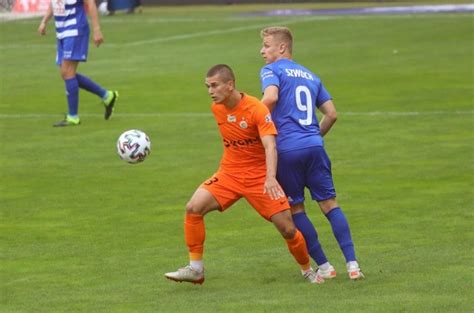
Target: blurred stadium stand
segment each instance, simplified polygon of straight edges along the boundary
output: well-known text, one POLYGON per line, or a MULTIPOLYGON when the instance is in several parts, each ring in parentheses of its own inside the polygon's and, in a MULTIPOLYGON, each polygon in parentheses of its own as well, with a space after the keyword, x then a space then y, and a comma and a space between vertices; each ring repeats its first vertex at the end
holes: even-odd
MULTIPOLYGON (((280 4, 287 3, 319 3, 342 2, 359 2, 362 0, 336 0, 338 1, 330 0, 142 0, 142 4, 146 6, 147 5, 182 5, 205 4, 220 4, 224 5, 237 4, 264 3, 280 4)), ((393 2, 393 0, 366 0, 362 2, 393 2)))

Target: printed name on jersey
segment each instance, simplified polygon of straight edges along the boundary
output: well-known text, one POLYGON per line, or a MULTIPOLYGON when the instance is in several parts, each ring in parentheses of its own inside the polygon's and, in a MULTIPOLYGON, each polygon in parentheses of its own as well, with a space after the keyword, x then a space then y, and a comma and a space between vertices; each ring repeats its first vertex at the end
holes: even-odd
POLYGON ((314 80, 313 76, 309 73, 300 69, 285 69, 286 75, 289 77, 298 77, 303 78, 314 81, 314 80))
POLYGON ((253 138, 249 138, 236 140, 223 139, 224 145, 226 148, 233 147, 246 147, 250 145, 257 144, 261 142, 260 137, 256 136, 258 137, 253 138))

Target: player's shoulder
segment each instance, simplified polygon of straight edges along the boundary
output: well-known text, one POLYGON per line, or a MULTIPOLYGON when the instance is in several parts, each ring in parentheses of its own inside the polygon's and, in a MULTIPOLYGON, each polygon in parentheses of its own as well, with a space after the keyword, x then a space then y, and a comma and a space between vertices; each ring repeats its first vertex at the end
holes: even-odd
POLYGON ((243 100, 245 106, 248 107, 257 108, 262 106, 266 106, 261 102, 261 100, 254 96, 244 93, 243 96, 242 100, 243 100))
POLYGON ((268 109, 261 101, 261 100, 251 95, 245 94, 244 93, 243 101, 244 103, 243 110, 249 112, 253 117, 257 116, 269 114, 269 110, 268 109))
POLYGON ((312 70, 304 65, 300 64, 301 63, 294 62, 296 68, 304 72, 302 73, 307 73, 313 77, 314 81, 319 82, 320 80, 319 76, 315 74, 312 70))

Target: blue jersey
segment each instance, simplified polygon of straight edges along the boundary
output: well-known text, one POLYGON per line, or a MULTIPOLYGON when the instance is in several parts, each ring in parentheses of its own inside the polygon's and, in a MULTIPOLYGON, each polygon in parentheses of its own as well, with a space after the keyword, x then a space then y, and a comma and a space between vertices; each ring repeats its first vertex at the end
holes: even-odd
POLYGON ((57 39, 62 39, 64 38, 85 35, 89 35, 89 27, 84 6, 84 0, 51 0, 54 17, 55 20, 56 34, 57 39))
POLYGON ((323 140, 320 134, 320 129, 316 114, 316 109, 327 101, 332 99, 320 80, 316 75, 306 68, 288 59, 282 59, 264 66, 260 72, 260 76, 262 87, 262 93, 269 86, 273 85, 279 88, 279 95, 278 100, 272 112, 272 118, 279 132, 276 138, 278 153, 299 149, 317 146, 323 146, 323 140))

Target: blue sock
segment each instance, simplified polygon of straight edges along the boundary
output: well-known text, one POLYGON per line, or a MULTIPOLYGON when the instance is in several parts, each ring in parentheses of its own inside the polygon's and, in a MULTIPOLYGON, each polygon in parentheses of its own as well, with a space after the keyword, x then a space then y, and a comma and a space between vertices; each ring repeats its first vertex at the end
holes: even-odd
POLYGON ((79 87, 97 95, 98 96, 103 99, 107 96, 107 90, 104 89, 99 85, 87 77, 78 73, 76 73, 77 80, 79 84, 79 87))
POLYGON ((302 212, 292 215, 294 223, 305 239, 308 251, 308 252, 315 262, 319 265, 326 263, 327 259, 321 246, 318 240, 318 236, 315 228, 307 216, 305 212, 302 212))
POLYGON ((329 212, 326 216, 330 223, 335 237, 344 255, 347 262, 352 261, 356 261, 355 252, 350 230, 349 225, 345 216, 341 209, 338 206, 329 212))
POLYGON ((79 89, 78 82, 75 76, 74 78, 66 79, 65 81, 65 85, 67 98, 68 106, 68 115, 73 116, 77 116, 78 112, 79 93, 79 89))

